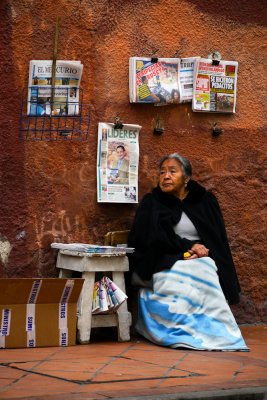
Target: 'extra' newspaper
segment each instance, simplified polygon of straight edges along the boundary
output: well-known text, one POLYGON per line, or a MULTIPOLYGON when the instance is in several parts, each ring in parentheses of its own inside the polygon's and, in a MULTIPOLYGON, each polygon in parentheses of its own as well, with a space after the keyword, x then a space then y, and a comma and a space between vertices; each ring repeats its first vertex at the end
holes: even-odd
POLYGON ((138 125, 126 124, 120 129, 114 129, 114 123, 99 123, 98 128, 98 143, 97 166, 97 201, 105 203, 138 203, 138 176, 139 154, 139 134, 141 126, 138 125))
POLYGON ((56 62, 55 75, 55 83, 52 88, 52 60, 31 60, 29 67, 28 101, 27 108, 27 114, 34 116, 44 116, 79 115, 79 98, 80 84, 83 68, 83 66, 80 61, 69 61, 59 60, 56 62))
POLYGON ((236 103, 237 81, 238 62, 234 61, 220 61, 218 65, 214 65, 211 59, 200 58, 196 62, 195 70, 194 87, 192 106, 193 111, 200 112, 234 113, 235 113, 236 103))
POLYGON ((129 60, 129 92, 130 102, 135 103, 153 103, 158 106, 175 104, 187 102, 191 102, 193 95, 193 82, 195 62, 200 57, 180 58, 158 58, 156 62, 152 62, 151 58, 137 57, 131 57, 129 60))

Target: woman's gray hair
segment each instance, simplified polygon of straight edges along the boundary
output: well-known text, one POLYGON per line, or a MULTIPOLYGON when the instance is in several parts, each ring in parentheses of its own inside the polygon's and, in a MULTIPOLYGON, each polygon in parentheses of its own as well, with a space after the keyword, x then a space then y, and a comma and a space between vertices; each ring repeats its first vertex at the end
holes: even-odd
POLYGON ((163 163, 167 160, 171 159, 175 159, 181 166, 185 177, 187 177, 191 178, 192 176, 192 167, 190 161, 186 158, 182 156, 177 153, 172 153, 172 154, 162 157, 159 164, 159 169, 161 169, 163 163))

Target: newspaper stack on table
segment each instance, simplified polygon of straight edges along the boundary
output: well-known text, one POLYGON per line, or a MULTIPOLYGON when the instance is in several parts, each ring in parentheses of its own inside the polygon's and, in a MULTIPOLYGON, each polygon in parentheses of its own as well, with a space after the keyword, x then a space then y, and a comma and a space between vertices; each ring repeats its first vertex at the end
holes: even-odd
POLYGON ((118 308, 128 297, 111 279, 105 276, 100 280, 95 282, 94 286, 92 308, 92 314, 106 314, 115 312, 118 308))
POLYGON ((52 60, 31 60, 29 67, 28 99, 27 114, 31 116, 72 116, 79 115, 79 96, 80 84, 83 68, 83 64, 79 61, 71 61, 59 60, 56 62, 55 77, 55 82, 52 88, 52 60))
POLYGON ((153 103, 157 105, 175 104, 192 101, 193 93, 193 80, 195 61, 200 57, 180 58, 158 58, 157 62, 152 62, 151 58, 137 57, 131 57, 129 60, 129 95, 131 103, 153 103))
POLYGON ((73 243, 69 244, 63 243, 51 243, 51 247, 56 249, 63 250, 75 251, 79 252, 83 252, 96 255, 123 255, 127 253, 132 253, 134 252, 134 248, 130 248, 125 246, 106 246, 78 243, 73 243))

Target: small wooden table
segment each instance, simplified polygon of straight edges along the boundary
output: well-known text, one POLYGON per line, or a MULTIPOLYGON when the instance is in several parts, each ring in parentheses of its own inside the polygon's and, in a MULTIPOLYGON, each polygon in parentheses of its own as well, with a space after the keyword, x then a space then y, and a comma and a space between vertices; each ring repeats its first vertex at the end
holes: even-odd
POLYGON ((79 303, 78 322, 77 326, 78 330, 78 342, 82 344, 86 344, 90 342, 91 328, 116 326, 118 329, 118 341, 130 341, 131 314, 128 310, 127 305, 127 301, 123 302, 116 312, 109 314, 103 314, 93 315, 91 311, 92 309, 93 290, 95 281, 95 272, 111 272, 113 281, 121 290, 125 292, 125 285, 124 272, 129 271, 128 259, 126 255, 119 255, 93 254, 82 252, 66 250, 59 250, 57 260, 56 267, 60 269, 59 278, 67 278, 71 277, 73 271, 78 271, 82 273, 82 278, 85 279, 80 297, 79 303))

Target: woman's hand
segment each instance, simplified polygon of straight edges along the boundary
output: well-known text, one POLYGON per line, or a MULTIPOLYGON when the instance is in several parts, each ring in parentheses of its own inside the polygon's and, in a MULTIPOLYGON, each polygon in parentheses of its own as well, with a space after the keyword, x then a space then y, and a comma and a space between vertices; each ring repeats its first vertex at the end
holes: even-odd
POLYGON ((209 249, 207 249, 204 245, 200 244, 196 243, 198 244, 194 244, 190 250, 188 251, 191 255, 189 259, 197 258, 206 257, 209 255, 209 249))

